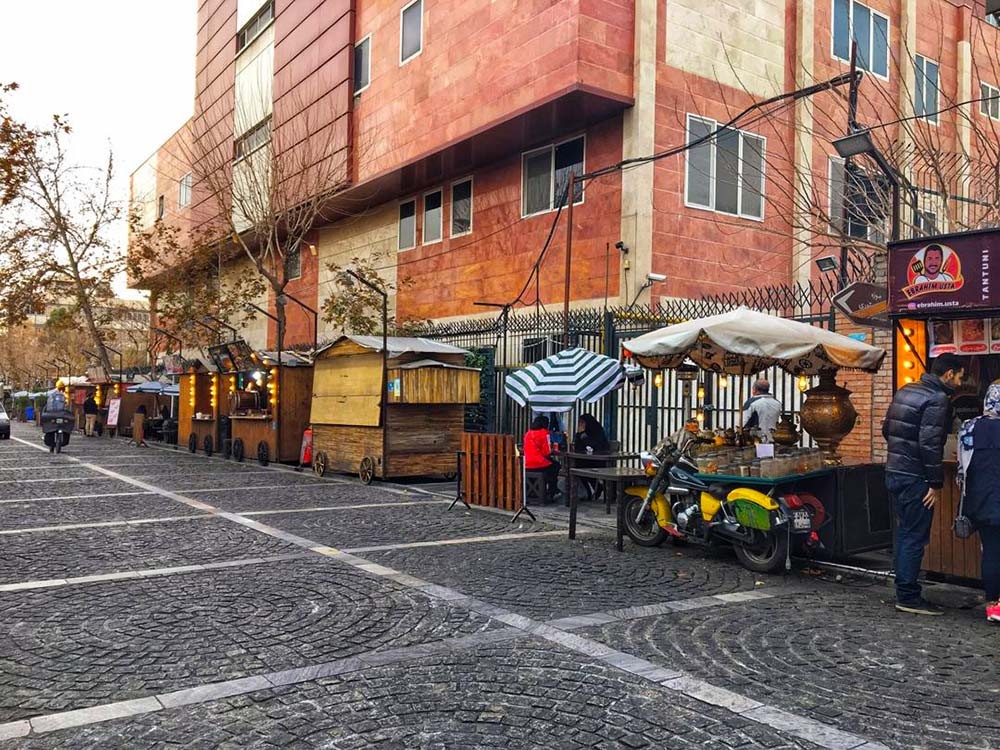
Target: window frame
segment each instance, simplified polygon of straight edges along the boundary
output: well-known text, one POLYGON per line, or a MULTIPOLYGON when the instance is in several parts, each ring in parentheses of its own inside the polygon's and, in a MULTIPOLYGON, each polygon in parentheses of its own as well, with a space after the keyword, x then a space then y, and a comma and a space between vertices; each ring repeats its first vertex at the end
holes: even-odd
POLYGON ((237 32, 236 37, 236 54, 237 56, 250 47, 253 43, 268 27, 274 23, 276 16, 276 5, 275 0, 268 0, 254 14, 237 32), (266 24, 257 28, 253 36, 249 37, 242 36, 252 26, 258 23, 259 19, 269 10, 270 12, 270 19, 266 24))
MULTIPOLYGON (((520 179, 521 201, 521 218, 525 219, 543 215, 559 209, 555 204, 555 182, 556 178, 555 157, 556 149, 560 146, 579 139, 583 140, 583 173, 586 173, 586 161, 587 133, 583 132, 521 153, 521 172, 520 179), (525 172, 525 160, 530 157, 535 156, 546 151, 550 153, 549 165, 549 205, 547 209, 531 213, 526 213, 524 176, 525 172)), ((581 199, 572 201, 574 206, 585 204, 586 189, 581 189, 581 199)))
POLYGON ((302 243, 300 242, 295 245, 290 252, 285 254, 283 266, 284 264, 285 281, 291 281, 299 279, 302 277, 302 243), (293 276, 289 272, 289 261, 293 252, 297 255, 298 274, 293 276))
POLYGON ((156 221, 162 220, 165 216, 165 194, 160 194, 157 199, 156 217, 156 221))
POLYGON ((914 53, 914 88, 913 95, 915 100, 918 87, 918 76, 922 76, 923 84, 921 91, 922 107, 926 107, 926 88, 927 82, 926 67, 929 62, 936 67, 936 81, 934 93, 935 105, 933 111, 933 118, 921 112, 916 112, 916 105, 914 100, 914 115, 924 122, 936 126, 940 124, 940 95, 941 71, 940 62, 919 53, 914 53), (920 65, 919 60, 924 62, 923 69, 920 65))
POLYGON ((434 189, 424 192, 422 199, 421 240, 420 245, 425 246, 437 244, 443 241, 444 237, 444 191, 442 186, 434 189), (427 218, 427 197, 438 193, 440 197, 440 203, 438 208, 439 214, 438 239, 427 240, 426 236, 427 218))
MULTIPOLYGON (((367 82, 362 88, 354 88, 353 95, 356 97, 371 86, 371 73, 372 35, 369 31, 367 35, 357 41, 353 46, 354 51, 361 45, 368 42, 368 51, 367 82)), ((352 86, 356 85, 357 75, 355 70, 353 75, 352 86)), ((355 53, 355 62, 356 60, 356 51, 355 53)))
POLYGON ((266 117, 251 127, 241 135, 234 140, 234 155, 233 164, 239 163, 270 143, 272 135, 271 128, 272 115, 267 115, 266 117), (266 126, 268 134, 267 138, 258 145, 247 151, 241 153, 240 149, 242 144, 247 142, 251 136, 263 130, 266 126))
POLYGON ((979 112, 983 116, 994 121, 1000 121, 1000 87, 995 86, 984 81, 980 80, 980 94, 981 98, 979 112), (997 116, 995 116, 988 111, 992 103, 997 104, 997 116), (989 98, 986 98, 983 93, 984 88, 989 90, 989 98))
POLYGON ((399 67, 403 66, 422 54, 424 46, 424 15, 423 0, 411 0, 400 9, 399 18, 400 23, 399 44, 399 67), (419 49, 408 57, 403 58, 403 36, 404 32, 403 17, 405 11, 417 4, 420 4, 420 40, 419 49))
POLYGON ((182 176, 178 182, 178 208, 185 208, 191 205, 193 189, 193 172, 188 172, 182 176), (183 199, 186 190, 186 203, 183 199))
MULTIPOLYGON (((892 31, 891 18, 885 14, 858 0, 848 0, 848 19, 849 49, 855 37, 854 30, 854 7, 855 1, 867 8, 871 18, 877 15, 886 21, 886 74, 884 75, 870 69, 864 71, 886 82, 890 79, 891 63, 891 35, 892 31)), ((851 59, 842 57, 837 53, 835 36, 836 20, 836 8, 837 0, 830 0, 831 4, 830 44, 830 52, 833 60, 849 63, 851 59)), ((872 52, 875 38, 874 29, 874 22, 870 19, 869 28, 869 48, 866 58, 871 68, 872 52)))
POLYGON ((871 221, 865 223, 866 233, 865 238, 855 237, 850 231, 851 221, 846 209, 846 192, 848 184, 846 164, 846 159, 837 155, 828 154, 828 216, 833 219, 833 170, 835 165, 839 166, 842 171, 842 208, 843 213, 841 217, 842 226, 838 228, 829 221, 828 229, 831 234, 837 234, 845 238, 854 238, 877 243, 882 238, 886 237, 885 226, 880 227, 871 221))
POLYGON ((472 234, 474 229, 474 178, 472 174, 468 176, 452 181, 449 186, 449 237, 454 238, 463 237, 472 234), (470 206, 469 211, 469 229, 463 232, 457 233, 454 232, 454 187, 467 182, 470 184, 469 197, 470 206))
MULTIPOLYGON (((766 136, 737 128, 728 128, 739 134, 737 186, 737 212, 733 213, 716 208, 717 160, 717 134, 705 142, 711 147, 709 183, 710 206, 692 202, 689 198, 689 186, 688 171, 690 167, 689 156, 691 149, 686 149, 683 178, 684 184, 684 203, 685 207, 763 223, 765 219, 767 174, 766 167, 767 140, 766 136), (742 213, 744 183, 743 172, 744 161, 743 156, 745 135, 761 141, 761 184, 760 188, 761 204, 761 213, 759 217, 742 213)), ((689 136, 691 120, 694 119, 711 124, 710 131, 718 130, 720 123, 715 119, 687 112, 685 123, 685 144, 689 136)))
POLYGON ((418 244, 417 209, 417 195, 404 199, 398 201, 397 208, 397 252, 409 251, 415 249, 418 244), (408 203, 412 203, 414 208, 413 215, 413 245, 402 246, 402 235, 400 229, 402 219, 400 213, 403 206, 408 203))

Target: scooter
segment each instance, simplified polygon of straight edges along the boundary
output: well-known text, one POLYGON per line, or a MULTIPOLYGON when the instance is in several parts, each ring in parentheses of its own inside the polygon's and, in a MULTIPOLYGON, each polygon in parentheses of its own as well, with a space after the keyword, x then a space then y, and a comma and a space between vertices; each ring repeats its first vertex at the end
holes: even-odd
POLYGON ((806 493, 777 495, 774 490, 767 494, 745 487, 728 490, 719 485, 711 485, 694 476, 699 471, 690 454, 691 442, 681 449, 666 439, 650 452, 640 454, 644 470, 652 479, 649 486, 627 488, 624 508, 625 530, 631 539, 640 546, 657 546, 670 537, 679 542, 724 543, 731 544, 740 563, 749 570, 764 573, 773 573, 782 568, 791 569, 791 549, 808 553, 819 545, 818 530, 826 518, 825 509, 817 498, 806 493))
POLYGON ((69 443, 74 423, 74 416, 68 407, 65 395, 60 391, 54 390, 49 393, 44 407, 41 414, 41 425, 43 433, 43 440, 50 452, 60 453, 62 448, 69 443))

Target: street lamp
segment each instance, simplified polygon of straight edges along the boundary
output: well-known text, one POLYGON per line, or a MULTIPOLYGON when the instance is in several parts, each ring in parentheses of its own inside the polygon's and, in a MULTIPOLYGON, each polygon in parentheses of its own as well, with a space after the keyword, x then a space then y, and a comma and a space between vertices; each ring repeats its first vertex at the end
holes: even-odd
MULTIPOLYGON (((387 364, 388 359, 387 336, 387 307, 388 295, 385 290, 350 269, 344 269, 343 274, 347 275, 343 278, 347 281, 347 277, 352 278, 378 294, 382 297, 382 393, 380 399, 381 404, 386 403, 388 379, 387 364)), ((383 443, 386 427, 385 416, 386 408, 380 408, 380 425, 383 430, 383 443)), ((383 456, 383 476, 388 476, 388 469, 386 465, 386 456, 383 456)))
POLYGON ((123 382, 124 377, 123 364, 123 359, 122 352, 104 343, 104 348, 109 351, 117 355, 119 362, 119 383, 123 382))
POLYGON ((898 175, 875 144, 872 138, 870 129, 855 130, 853 125, 850 133, 832 142, 839 156, 845 159, 849 159, 856 156, 867 155, 872 158, 889 181, 892 189, 891 216, 891 241, 898 241, 900 233, 900 181, 898 175))
POLYGON ((285 298, 289 299, 310 313, 313 317, 313 337, 314 341, 313 350, 315 351, 318 346, 318 312, 314 309, 287 292, 283 292, 278 298, 280 304, 285 305, 285 298))

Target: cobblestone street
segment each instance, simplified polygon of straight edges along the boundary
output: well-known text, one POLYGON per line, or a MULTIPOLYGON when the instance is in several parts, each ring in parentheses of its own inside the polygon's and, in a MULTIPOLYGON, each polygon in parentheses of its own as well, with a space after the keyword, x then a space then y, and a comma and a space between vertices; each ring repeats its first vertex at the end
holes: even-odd
POLYGON ((606 525, 584 524, 573 542, 556 515, 511 525, 506 514, 456 507, 433 485, 361 485, 347 476, 322 479, 289 470, 75 435, 61 456, 47 453, 35 428, 16 424, 10 441, 0 441, 0 746, 32 748, 476 748, 742 748, 850 750, 1000 747, 1000 645, 977 609, 951 609, 941 618, 918 618, 894 612, 890 588, 867 580, 804 575, 762 576, 748 572, 725 552, 687 547, 638 548, 630 543, 618 554, 606 525))

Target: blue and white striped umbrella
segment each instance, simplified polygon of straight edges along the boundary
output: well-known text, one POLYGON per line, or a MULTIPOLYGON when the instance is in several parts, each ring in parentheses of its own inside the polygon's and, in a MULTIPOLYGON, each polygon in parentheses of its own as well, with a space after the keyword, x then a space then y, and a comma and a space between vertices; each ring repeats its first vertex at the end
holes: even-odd
POLYGON ((522 406, 529 406, 538 411, 564 412, 571 410, 577 401, 591 403, 598 400, 623 383, 625 378, 623 366, 614 359, 579 348, 570 348, 541 360, 510 375, 505 381, 505 393, 522 406))

